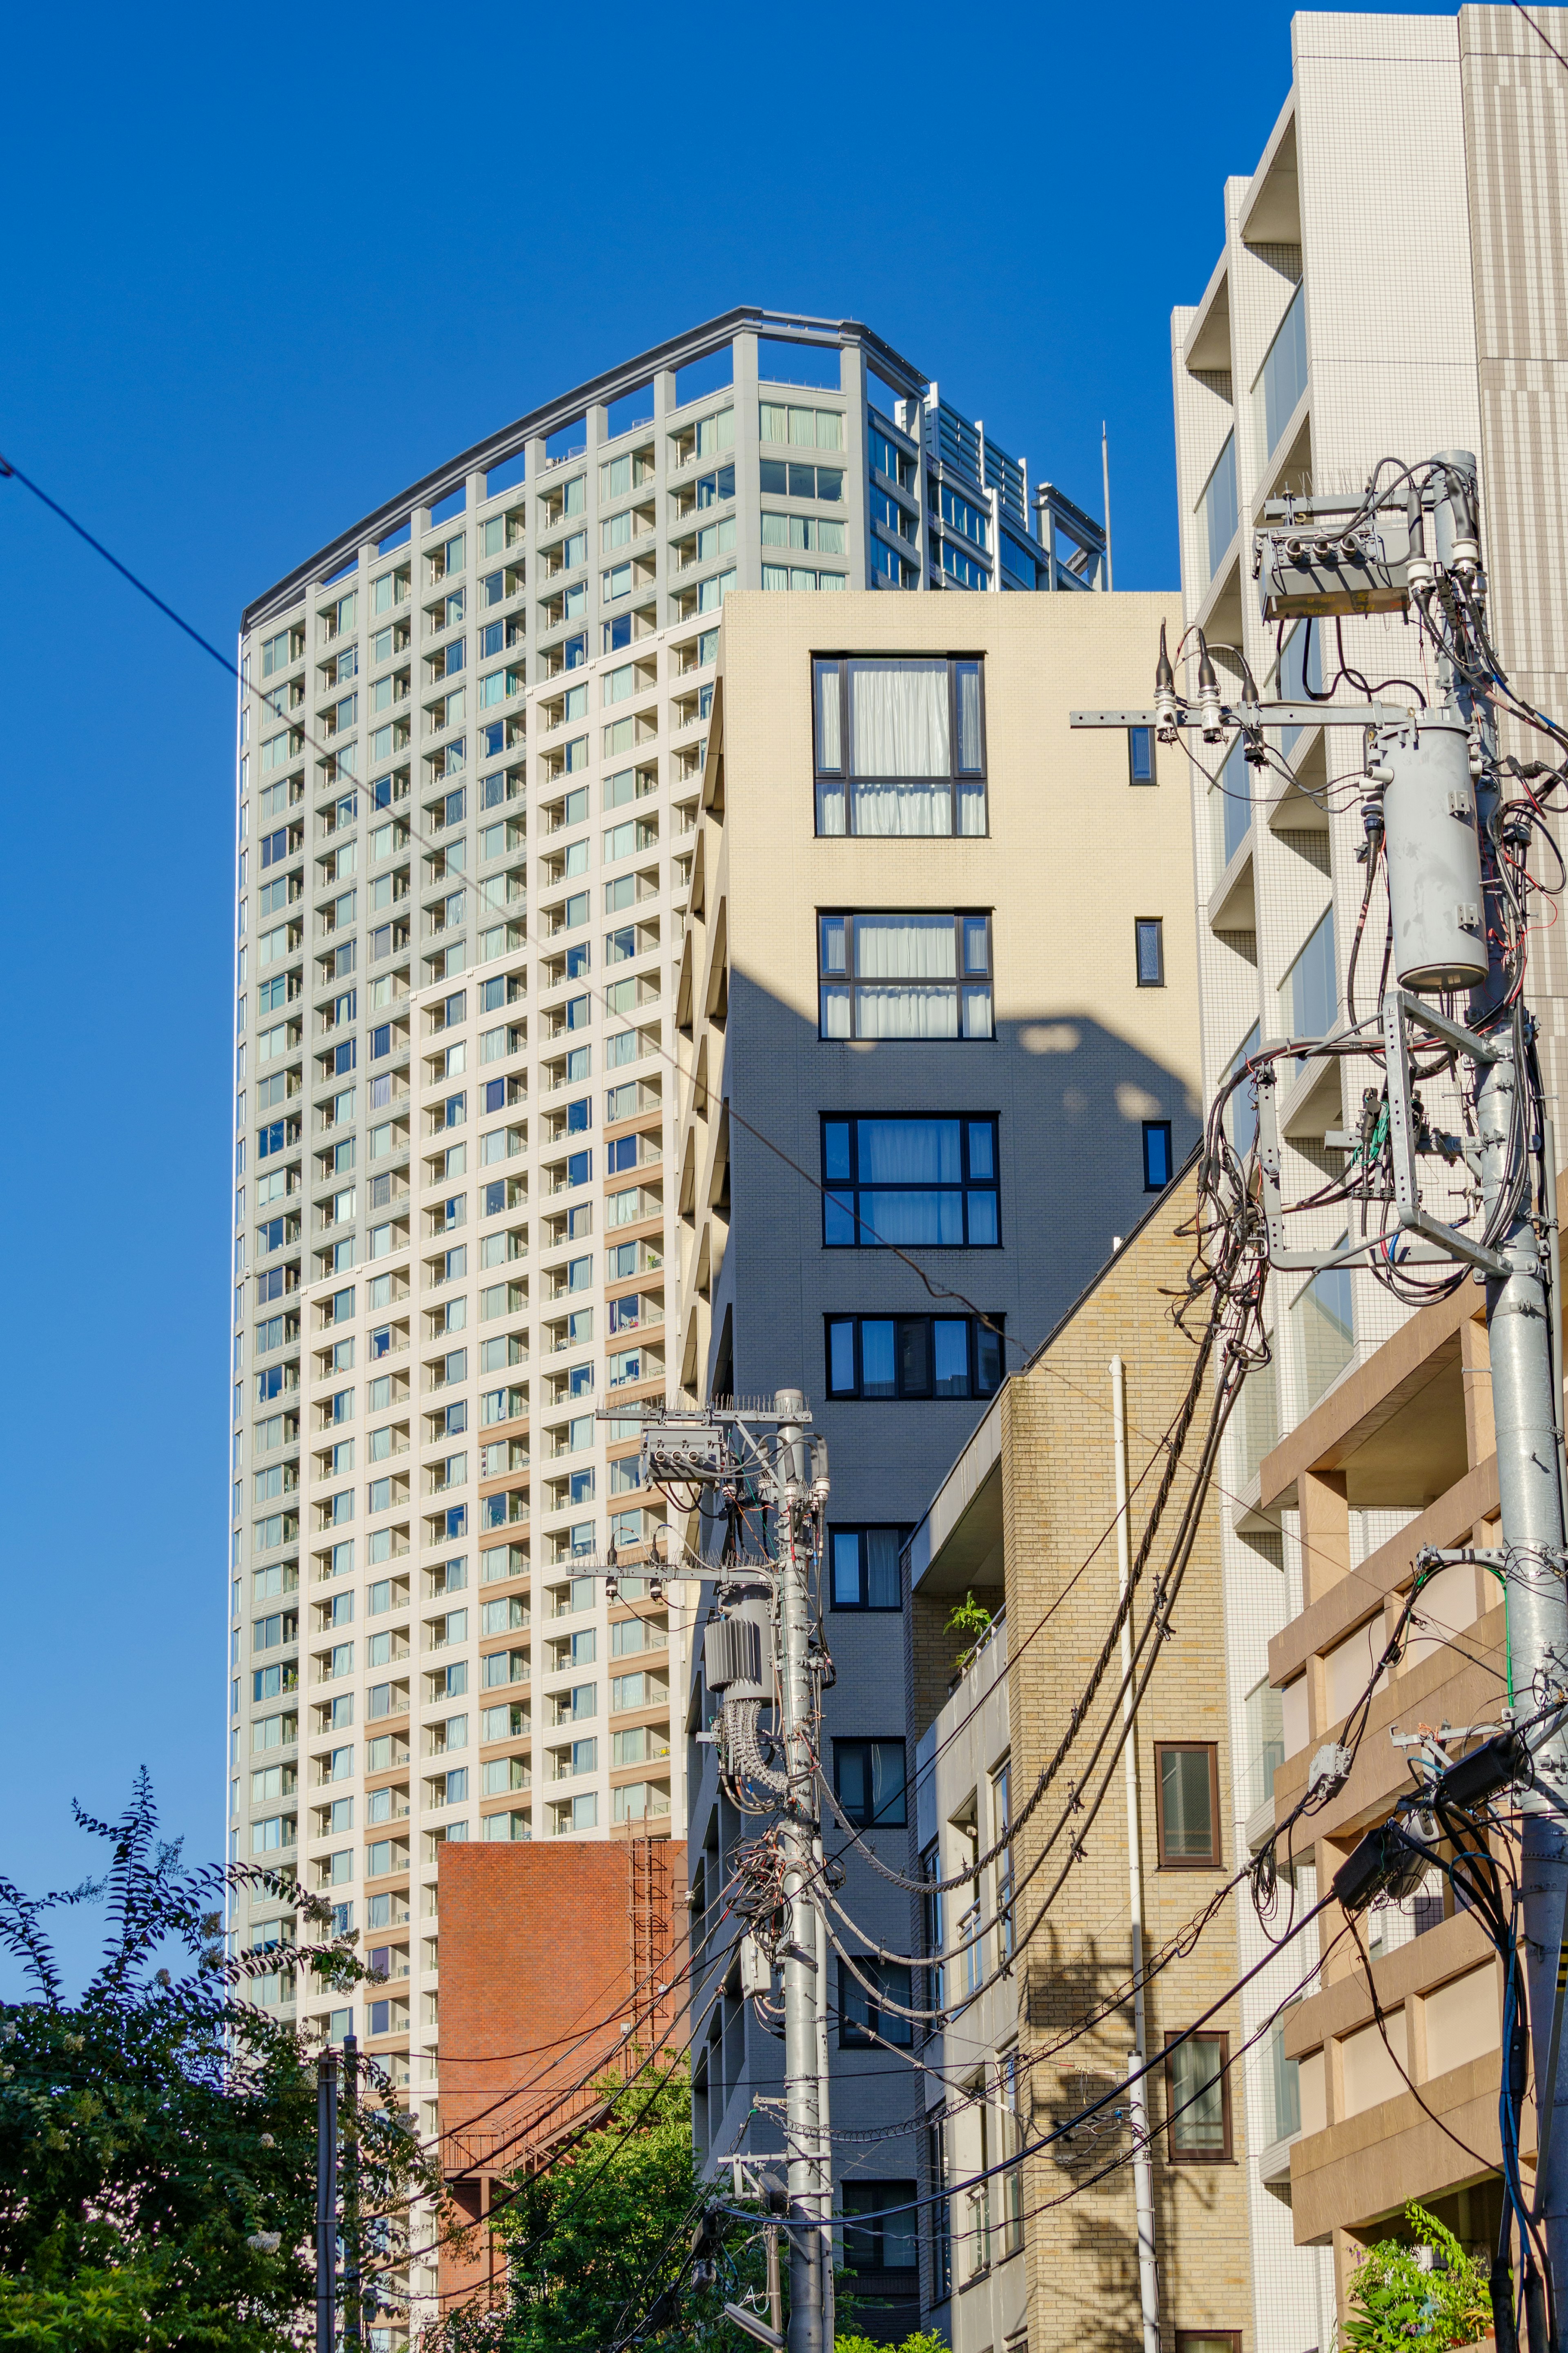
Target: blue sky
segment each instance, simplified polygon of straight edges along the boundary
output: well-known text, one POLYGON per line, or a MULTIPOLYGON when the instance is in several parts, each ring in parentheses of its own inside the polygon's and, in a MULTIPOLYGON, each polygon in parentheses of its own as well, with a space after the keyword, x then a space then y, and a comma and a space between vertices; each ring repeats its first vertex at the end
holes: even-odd
MULTIPOLYGON (((1201 292, 1220 238, 1222 178, 1251 169, 1289 81, 1289 10, 1277 0, 1226 0, 1184 28, 1163 8, 861 7, 810 26, 725 9, 416 12, 397 1, 374 9, 116 12, 24 10, 12 25, 0 171, 8 233, 0 373, 0 445, 222 645, 246 601, 353 518, 488 430, 678 329, 741 301, 865 319, 1043 475, 1099 512, 1100 417, 1110 422, 1117 585, 1147 589, 1176 580, 1167 312, 1201 292)), ((0 598, 4 598, 5 1035, 12 1102, 0 1163, 9 1275, 5 1356, 5 1811, 0 1871, 34 1889, 74 1878, 95 1858, 70 1823, 69 1799, 112 1810, 142 1761, 194 1856, 220 1852, 225 1692, 230 875, 233 696, 219 671, 14 484, 0 483, 0 598)), ((79 1964, 86 1922, 63 1938, 79 1964)))

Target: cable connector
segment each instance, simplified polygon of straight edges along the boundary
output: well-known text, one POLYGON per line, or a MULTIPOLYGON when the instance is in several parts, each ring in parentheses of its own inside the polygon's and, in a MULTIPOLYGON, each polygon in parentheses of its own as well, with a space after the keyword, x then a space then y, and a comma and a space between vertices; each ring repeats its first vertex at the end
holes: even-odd
POLYGON ((1344 1745, 1331 1742, 1321 1745, 1312 1757, 1308 1776, 1307 1797, 1325 1802, 1338 1792, 1348 1779, 1354 1762, 1352 1752, 1344 1745))

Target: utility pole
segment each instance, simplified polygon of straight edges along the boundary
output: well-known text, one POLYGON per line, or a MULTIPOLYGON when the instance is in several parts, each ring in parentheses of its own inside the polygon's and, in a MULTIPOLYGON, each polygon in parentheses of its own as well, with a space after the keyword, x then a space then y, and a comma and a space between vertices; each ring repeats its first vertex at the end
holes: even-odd
MULTIPOLYGON (((1312 625, 1379 612, 1413 617, 1434 650, 1441 701, 1265 702, 1251 684, 1226 702, 1201 631, 1195 701, 1180 694, 1162 635, 1153 711, 1074 712, 1074 726, 1152 725, 1166 743, 1193 728, 1212 747, 1238 733, 1252 765, 1279 763, 1265 728, 1355 727, 1366 746, 1362 809, 1370 879, 1384 860, 1394 986, 1383 988, 1374 1037, 1350 1015, 1325 1039, 1265 1039, 1247 1057, 1258 1100, 1256 1153, 1237 1176, 1260 1198, 1270 1266, 1283 1270, 1460 1268, 1486 1291, 1512 1691, 1504 1759, 1489 1788, 1518 1784, 1524 1958, 1539 2133, 1534 2201, 1559 2308, 1568 2298, 1568 2126, 1553 2126, 1568 2097, 1559 1986, 1568 1883, 1568 1617, 1562 1328, 1551 1134, 1532 1062, 1533 1019, 1522 1006, 1525 855, 1538 806, 1528 792, 1504 805, 1495 714, 1510 694, 1487 633, 1476 458, 1451 449, 1398 470, 1388 492, 1285 498, 1268 503, 1255 533, 1253 570, 1266 621, 1312 625), (1276 1070, 1321 1054, 1382 1056, 1384 1087, 1360 1131, 1325 1139, 1347 1155, 1341 1198, 1361 1204, 1360 1230, 1330 1252, 1289 1247, 1283 1195, 1276 1070), (1422 1052, 1427 1078, 1459 1077, 1466 1113, 1458 1135, 1436 1132, 1413 1084, 1422 1052), (1468 1176, 1469 1207, 1461 1222, 1445 1223, 1422 1203, 1421 1159, 1468 1176), (1538 1728, 1527 1745, 1510 1737, 1517 1714, 1538 1728), (1465 993, 1466 1027, 1444 1008, 1465 993)), ((1380 1826, 1335 1878, 1349 1909, 1372 1898, 1385 1850, 1380 1826)), ((1395 1871, 1413 1867, 1408 1836, 1386 1849, 1395 1871)), ((1520 2265, 1534 2270, 1521 2213, 1520 2265)), ((1528 2294, 1532 2344, 1545 2330, 1528 2294)), ((1509 764, 1515 776, 1560 773, 1509 764)))
POLYGON ((355 2035, 345 2034, 342 2046, 343 2084, 342 2143, 343 2184, 344 2321, 342 2336, 345 2353, 352 2348, 357 2353, 363 2343, 363 2317, 361 2295, 361 2257, 359 2241, 359 2174, 360 2170, 358 2046, 355 2035))
POLYGON ((336 2052, 328 2049, 318 2060, 318 2183, 316 2247, 316 2353, 336 2353, 337 2182, 338 2151, 337 2137, 338 2067, 336 2052))
POLYGON ((817 1984, 821 1970, 813 1848, 820 1828, 810 1734, 816 1707, 806 1662, 809 1628, 805 1565, 798 1542, 797 1515, 809 1492, 804 1429, 805 1398, 797 1391, 781 1391, 774 1400, 778 1421, 774 1466, 774 1517, 778 1550, 779 1680, 787 1788, 781 1841, 785 1853, 786 1941, 784 1953, 786 2126, 791 2223, 789 2353, 823 2353, 825 2312, 824 2245, 820 2130, 822 2088, 818 2078, 817 1984))
MULTIPOLYGON (((740 1947, 742 1989, 768 2033, 779 2033, 773 1978, 783 1976, 784 2125, 790 2289, 787 2353, 831 2353, 833 2207, 826 2030, 828 1941, 823 1910, 824 1866, 817 1777, 821 1688, 829 1667, 816 1635, 820 1609, 811 1588, 826 1575, 826 1448, 808 1434, 811 1417, 802 1391, 784 1388, 771 1400, 693 1409, 643 1408, 642 1482, 663 1490, 715 1490, 728 1528, 719 1557, 660 1563, 661 1577, 713 1582, 717 1609, 704 1630, 703 1678, 721 1712, 697 1736, 717 1749, 721 1782, 742 1815, 773 1817, 769 1831, 735 1852, 741 1877, 752 1873, 757 1900, 734 1905, 751 1923, 740 1947), (760 1553, 744 1548, 747 1501, 760 1498, 766 1507, 771 1540, 760 1553), (764 1726, 761 1713, 776 1696, 776 1721, 764 1726)), ((613 1599, 623 1572, 613 1555, 599 1571, 613 1599)), ((756 2336, 759 2316, 731 2306, 730 2316, 756 2336)))

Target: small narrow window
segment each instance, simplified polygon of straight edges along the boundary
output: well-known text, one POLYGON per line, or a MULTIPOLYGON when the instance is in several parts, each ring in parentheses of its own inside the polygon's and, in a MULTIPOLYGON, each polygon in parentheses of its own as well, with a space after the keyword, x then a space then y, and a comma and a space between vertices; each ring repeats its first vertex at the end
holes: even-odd
POLYGON ((1135 726, 1128 729, 1129 778, 1132 786, 1152 786, 1156 782, 1155 765, 1154 731, 1149 726, 1135 726))
POLYGON ((1159 1851, 1162 1867, 1186 1868, 1214 1867, 1219 1864, 1217 1748, 1213 1743, 1156 1743, 1155 1750, 1159 1851))
POLYGON ((900 1563, 904 1530, 898 1525, 873 1525, 858 1527, 836 1527, 831 1531, 832 1600, 835 1610, 897 1610, 902 1606, 900 1563))
POLYGON ((1171 1181, 1173 1158, 1172 1126, 1171 1122, 1145 1121, 1142 1124, 1142 1142, 1144 1189, 1151 1192, 1162 1190, 1171 1181))
POLYGON ((1173 2163, 1224 2163, 1232 2160, 1232 2138, 1227 2034, 1202 2034, 1168 2040, 1165 2056, 1168 2158, 1173 2163))
POLYGON ((1135 919, 1135 942, 1137 985, 1141 987, 1164 987, 1163 918, 1135 919))
POLYGON ((834 1742, 835 1790, 844 1813, 858 1827, 898 1828, 906 1824, 905 1744, 900 1739, 838 1739, 834 1742))

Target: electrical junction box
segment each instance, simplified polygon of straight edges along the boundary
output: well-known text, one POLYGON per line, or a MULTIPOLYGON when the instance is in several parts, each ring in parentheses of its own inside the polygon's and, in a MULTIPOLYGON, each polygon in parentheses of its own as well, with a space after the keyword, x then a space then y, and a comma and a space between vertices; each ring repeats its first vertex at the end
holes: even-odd
POLYGON ((741 1991, 743 1998, 771 1995, 773 1982, 773 1970, 771 1961, 755 1936, 748 1932, 742 1939, 740 1950, 741 1991))
POLYGON ((1384 509, 1346 532, 1356 510, 1346 503, 1338 512, 1304 512, 1308 507, 1327 507, 1327 501, 1302 500, 1297 516, 1281 523, 1271 519, 1254 537, 1254 566, 1263 617, 1268 623, 1296 617, 1339 617, 1405 610, 1408 596, 1409 532, 1404 509, 1384 509))
POLYGON ((710 1427, 661 1424, 647 1430, 643 1439, 643 1464, 645 1476, 675 1481, 720 1477, 723 1468, 723 1432, 710 1427))

